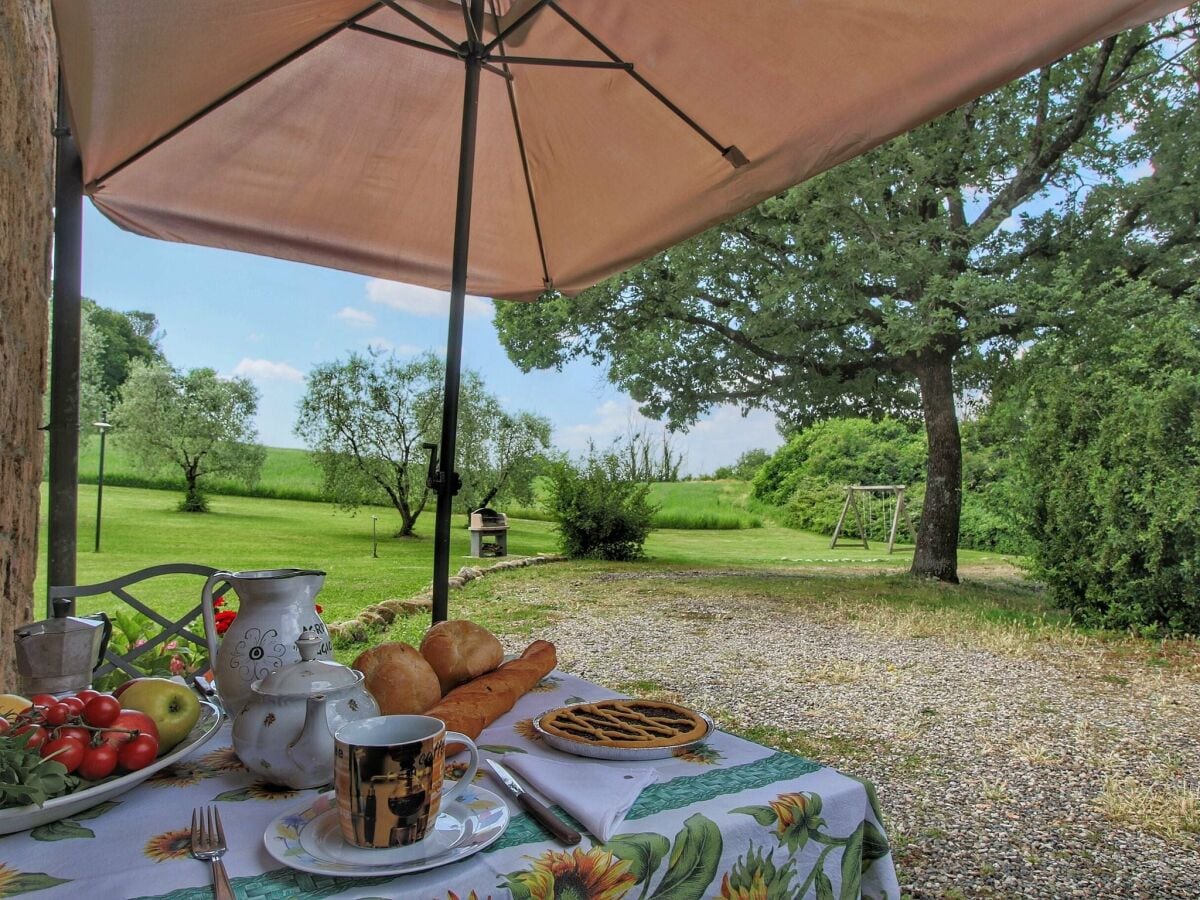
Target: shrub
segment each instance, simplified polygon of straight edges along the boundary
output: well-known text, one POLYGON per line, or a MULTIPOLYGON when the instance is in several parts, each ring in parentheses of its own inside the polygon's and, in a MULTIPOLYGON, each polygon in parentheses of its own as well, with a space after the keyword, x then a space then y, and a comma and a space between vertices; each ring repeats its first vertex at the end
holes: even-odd
POLYGON ((1142 285, 1121 285, 1120 296, 1153 313, 1117 317, 1085 338, 1061 338, 1038 346, 1029 360, 1034 376, 1025 395, 1026 433, 1023 440, 1022 511, 1034 540, 1032 555, 1035 573, 1047 583, 1055 599, 1087 624, 1121 628, 1134 627, 1167 632, 1200 633, 1200 321, 1195 296, 1174 302, 1144 296, 1150 289, 1142 285))
POLYGON ((648 500, 649 484, 629 479, 625 472, 620 457, 613 453, 598 453, 593 449, 579 466, 563 459, 551 465, 546 505, 557 525, 563 552, 573 558, 590 558, 625 561, 639 558, 656 509, 648 500))
POLYGON ((786 445, 758 469, 753 480, 753 497, 780 506, 788 504, 796 491, 806 479, 815 479, 840 489, 849 484, 911 484, 923 479, 926 452, 924 434, 895 419, 885 418, 877 422, 864 419, 833 419, 818 423, 792 436, 786 445))

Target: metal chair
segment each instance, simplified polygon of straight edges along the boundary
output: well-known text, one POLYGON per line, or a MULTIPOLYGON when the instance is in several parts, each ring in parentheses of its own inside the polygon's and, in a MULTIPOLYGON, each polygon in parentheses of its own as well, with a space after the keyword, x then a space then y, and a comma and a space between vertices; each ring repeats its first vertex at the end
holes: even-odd
MULTIPOLYGON (((131 587, 160 576, 181 575, 195 575, 204 580, 219 570, 213 567, 187 563, 173 563, 149 567, 102 583, 90 585, 50 587, 48 592, 51 605, 56 598, 71 599, 73 615, 76 598, 111 594, 162 627, 162 631, 139 646, 131 647, 123 656, 110 648, 105 652, 105 659, 92 677, 98 679, 119 669, 131 677, 141 677, 146 673, 136 668, 135 660, 172 640, 181 640, 193 644, 207 654, 198 671, 203 672, 215 661, 218 635, 209 633, 202 625, 203 637, 190 628, 197 619, 202 619, 203 605, 199 603, 180 618, 173 621, 133 595, 131 587)), ((229 590, 228 582, 214 587, 214 599, 221 597, 229 590)))

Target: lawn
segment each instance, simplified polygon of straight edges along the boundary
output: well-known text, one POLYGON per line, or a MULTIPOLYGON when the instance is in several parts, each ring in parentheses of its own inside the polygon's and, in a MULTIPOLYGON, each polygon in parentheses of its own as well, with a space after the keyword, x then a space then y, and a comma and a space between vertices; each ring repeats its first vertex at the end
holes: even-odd
MULTIPOLYGON (((97 583, 147 566, 169 562, 197 562, 234 570, 290 566, 320 568, 329 576, 320 597, 328 622, 351 618, 360 608, 386 599, 409 597, 431 582, 433 510, 429 506, 417 525, 422 537, 404 539, 391 538, 399 523, 396 511, 385 508, 363 509, 352 515, 323 503, 213 495, 210 514, 186 514, 175 511, 178 495, 172 492, 107 486, 105 490, 101 553, 94 553, 96 488, 80 485, 77 582, 97 583), (378 515, 378 558, 372 558, 371 515, 378 515)), ((832 552, 825 537, 766 524, 760 528, 737 530, 657 530, 649 538, 645 550, 652 565, 722 567, 746 571, 759 568, 852 567, 901 572, 909 565, 911 553, 900 549, 890 557, 882 548, 840 547, 832 552)), ((558 546, 552 523, 513 518, 508 547, 512 555, 554 553, 558 546)), ((167 584, 158 596, 148 596, 169 612, 182 612, 192 599, 192 588, 167 584)), ((470 563, 468 533, 457 526, 452 532, 452 570, 470 563)), ((690 487, 719 497, 721 483, 671 485, 683 496, 690 487)), ((44 555, 47 544, 44 527, 39 546, 43 555, 35 597, 44 597, 44 555)), ((964 563, 1004 559, 993 554, 964 551, 960 556, 964 563)), ((44 491, 42 522, 47 520, 44 491)))

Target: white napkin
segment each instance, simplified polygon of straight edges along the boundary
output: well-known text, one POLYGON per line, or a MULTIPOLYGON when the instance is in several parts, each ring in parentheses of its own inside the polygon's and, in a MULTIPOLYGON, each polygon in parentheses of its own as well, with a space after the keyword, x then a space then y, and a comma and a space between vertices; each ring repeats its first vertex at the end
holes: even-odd
POLYGON ((531 755, 511 753, 503 757, 502 764, 520 776, 528 785, 572 815, 594 836, 604 843, 610 839, 643 789, 658 779, 655 769, 638 769, 587 763, 561 763, 531 755))

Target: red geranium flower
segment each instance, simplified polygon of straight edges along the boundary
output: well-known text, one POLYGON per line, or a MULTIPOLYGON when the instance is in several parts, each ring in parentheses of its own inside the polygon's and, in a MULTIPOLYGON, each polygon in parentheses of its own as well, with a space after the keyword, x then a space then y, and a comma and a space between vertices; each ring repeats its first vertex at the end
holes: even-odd
POLYGON ((230 610, 221 610, 215 614, 215 622, 216 630, 219 635, 224 635, 237 617, 237 612, 230 610))

